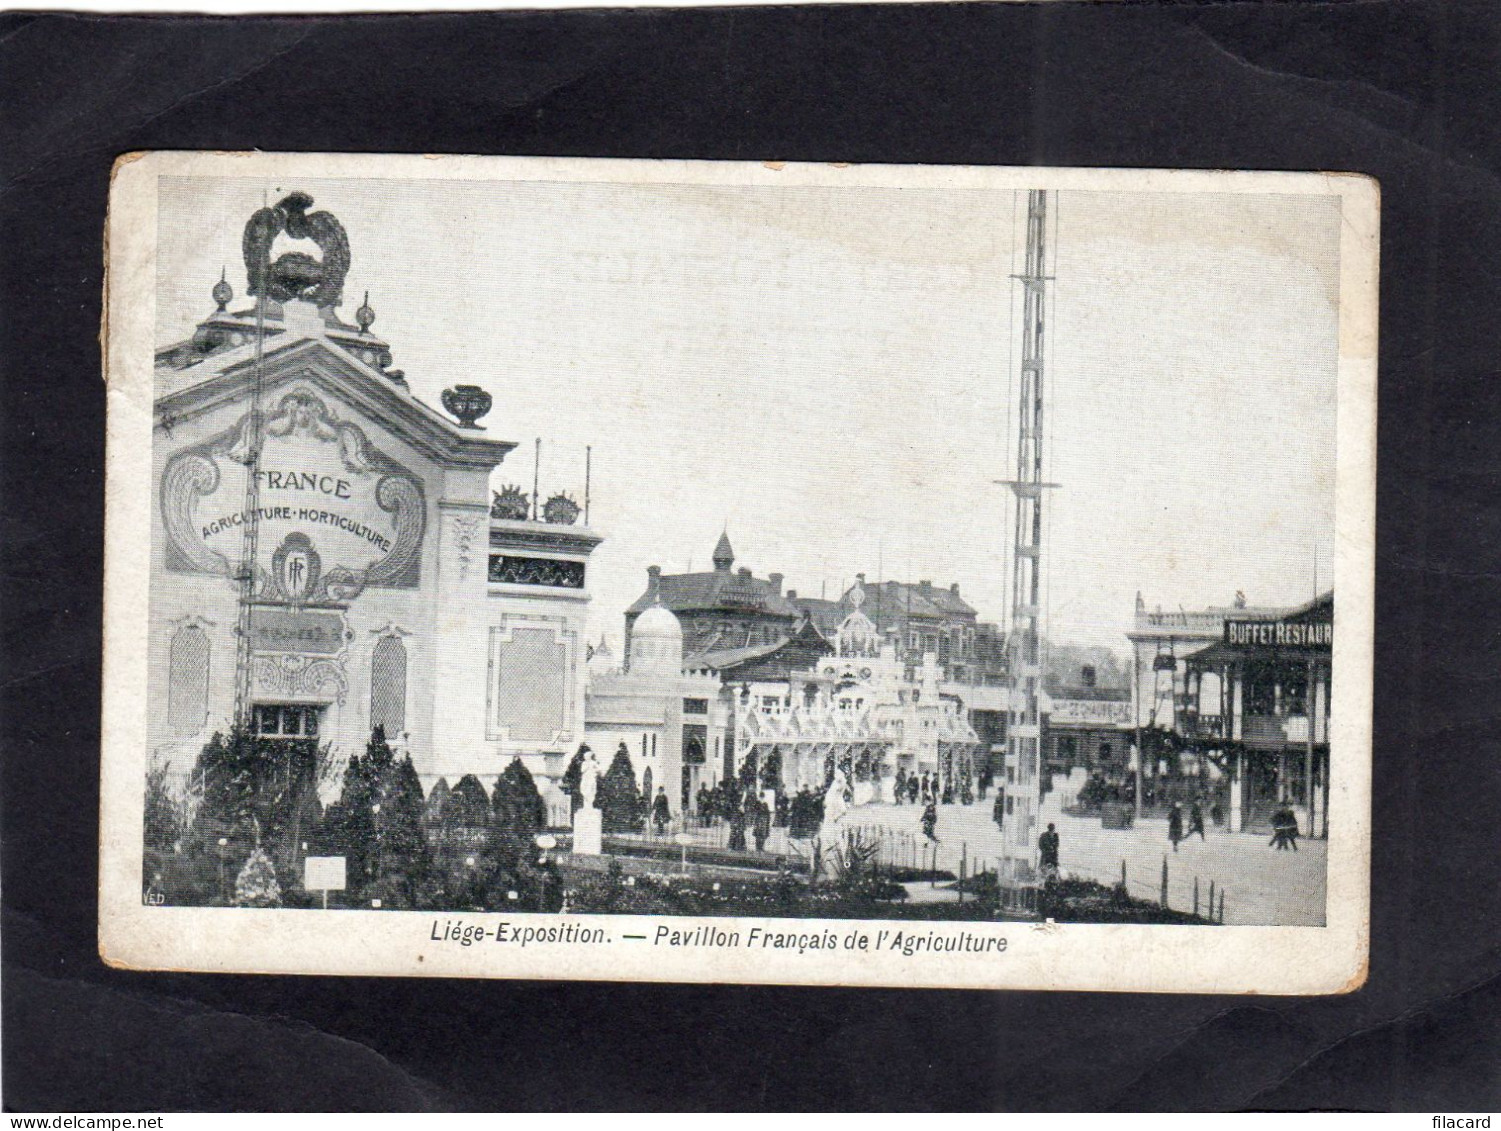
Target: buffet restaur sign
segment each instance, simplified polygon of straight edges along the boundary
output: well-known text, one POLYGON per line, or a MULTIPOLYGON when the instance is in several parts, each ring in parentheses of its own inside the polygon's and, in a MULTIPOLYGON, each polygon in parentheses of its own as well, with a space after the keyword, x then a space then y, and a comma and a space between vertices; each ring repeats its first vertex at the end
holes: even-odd
POLYGON ((1333 622, 1294 623, 1273 621, 1226 620, 1224 627, 1224 642, 1229 645, 1246 646, 1279 646, 1324 649, 1331 649, 1333 640, 1333 622))

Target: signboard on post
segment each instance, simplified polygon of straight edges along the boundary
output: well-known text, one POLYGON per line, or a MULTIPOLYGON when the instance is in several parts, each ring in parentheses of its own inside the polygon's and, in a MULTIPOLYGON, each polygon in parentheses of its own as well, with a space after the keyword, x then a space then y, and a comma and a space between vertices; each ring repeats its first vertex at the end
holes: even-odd
POLYGON ((305 858, 304 890, 309 891, 321 891, 323 895, 323 906, 327 910, 327 896, 329 891, 343 891, 346 887, 346 858, 342 856, 309 856, 305 858))
POLYGON ((1129 727, 1131 723, 1131 704, 1129 700, 1087 700, 1055 698, 1051 700, 1050 723, 1055 726, 1062 724, 1086 726, 1129 727))

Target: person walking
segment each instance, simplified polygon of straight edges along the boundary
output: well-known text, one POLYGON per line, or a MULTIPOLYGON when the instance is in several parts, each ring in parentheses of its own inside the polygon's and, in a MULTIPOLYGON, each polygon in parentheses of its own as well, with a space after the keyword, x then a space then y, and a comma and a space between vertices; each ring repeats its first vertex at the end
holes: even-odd
POLYGON ((1296 833, 1296 822, 1289 808, 1284 803, 1273 813, 1272 820, 1273 836, 1269 844, 1279 851, 1285 851, 1290 847, 1296 852, 1296 845, 1291 839, 1296 833))
POLYGON ((665 833, 665 829, 671 818, 670 806, 663 787, 659 785, 652 807, 652 819, 659 837, 665 833))
POLYGON ((919 798, 920 787, 918 774, 917 776, 916 772, 909 776, 907 786, 909 803, 916 804, 919 798))
POLYGON ((1189 814, 1189 825, 1187 836, 1191 837, 1196 832, 1200 835, 1201 841, 1207 839, 1205 835, 1204 814, 1200 801, 1196 799, 1192 802, 1189 814))
POLYGON ((998 830, 1002 830, 1004 821, 1005 809, 1005 798, 1004 791, 998 790, 995 797, 992 813, 992 819, 998 830))
POLYGON ((1049 823, 1046 831, 1039 837, 1038 844, 1040 859, 1040 869, 1046 877, 1056 877, 1059 869, 1060 838, 1053 823, 1049 823))
POLYGON ((907 788, 907 777, 905 768, 899 767, 896 772, 894 784, 894 799, 896 804, 901 805, 905 799, 907 788))
POLYGON ((1168 833, 1174 852, 1177 853, 1179 842, 1184 838, 1183 823, 1183 814, 1179 804, 1174 802, 1170 810, 1168 820, 1168 833))
POLYGON ((771 811, 769 805, 763 800, 756 800, 754 804, 756 809, 753 820, 753 834, 757 852, 764 852, 766 843, 771 829, 771 811))
POLYGON ((729 818, 730 832, 728 848, 733 851, 743 851, 747 848, 745 836, 747 819, 745 808, 740 805, 734 805, 731 809, 729 818))
POLYGON ((921 820, 922 830, 927 839, 936 844, 940 841, 936 834, 937 812, 936 803, 930 799, 924 809, 921 820))

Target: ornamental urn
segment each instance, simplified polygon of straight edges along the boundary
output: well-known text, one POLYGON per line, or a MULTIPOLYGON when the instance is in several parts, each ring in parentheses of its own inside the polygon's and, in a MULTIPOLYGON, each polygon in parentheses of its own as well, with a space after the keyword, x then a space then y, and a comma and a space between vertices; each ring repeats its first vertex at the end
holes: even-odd
POLYGON ((444 408, 458 420, 460 426, 466 428, 478 428, 477 421, 489 412, 493 402, 491 395, 479 386, 469 385, 458 385, 442 391, 441 398, 444 408))

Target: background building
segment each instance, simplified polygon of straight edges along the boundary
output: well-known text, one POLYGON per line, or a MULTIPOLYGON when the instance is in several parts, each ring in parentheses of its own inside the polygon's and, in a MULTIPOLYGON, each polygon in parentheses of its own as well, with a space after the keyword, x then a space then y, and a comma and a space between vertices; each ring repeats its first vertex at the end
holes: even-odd
POLYGON ((1134 726, 1175 729, 1185 690, 1183 659, 1188 655, 1220 639, 1226 618, 1253 619, 1273 619, 1281 610, 1269 607, 1250 607, 1243 593, 1237 593, 1231 606, 1213 606, 1200 610, 1163 610, 1160 605, 1149 612, 1139 592, 1136 599, 1133 628, 1126 634, 1132 645, 1131 682, 1134 726))
POLYGON ((1045 682, 1043 701, 1043 763, 1049 773, 1067 775, 1077 767, 1113 780, 1121 778, 1128 768, 1132 735, 1131 693, 1128 688, 1098 687, 1095 669, 1085 666, 1069 684, 1045 682))
MULTIPOLYGON (((977 611, 962 598, 958 582, 942 588, 927 580, 911 583, 887 580, 868 587, 864 573, 857 575, 856 585, 866 594, 865 611, 875 624, 882 640, 892 640, 901 656, 914 663, 930 652, 935 656, 944 680, 951 683, 1004 685, 1006 665, 1003 636, 996 625, 979 621, 977 611)), ((848 613, 851 588, 842 596, 840 603, 848 613)))
POLYGON ((834 635, 855 607, 851 596, 858 590, 864 601, 860 611, 876 625, 880 640, 892 643, 897 656, 909 665, 921 664, 924 654, 936 656, 941 678, 948 683, 1003 686, 1006 661, 1003 635, 996 625, 979 621, 977 611, 962 598, 957 582, 944 589, 926 580, 915 583, 888 581, 869 586, 863 573, 836 599, 812 598, 783 588, 783 574, 773 572, 761 580, 745 567, 734 569, 735 556, 727 534, 722 535, 713 553, 714 571, 705 573, 663 574, 658 566, 649 567, 647 588, 626 613, 627 651, 634 619, 658 601, 676 614, 682 624, 688 667, 727 670, 727 678, 778 678, 806 667, 814 656, 831 652, 834 635))
POLYGON ((1221 639, 1191 654, 1185 661, 1186 706, 1181 724, 1185 739, 1206 750, 1218 752, 1229 782, 1230 827, 1269 828, 1272 811, 1284 805, 1292 806, 1306 835, 1323 834, 1327 810, 1334 601, 1332 590, 1306 604, 1272 616, 1226 617, 1221 639))
POLYGON ((1138 595, 1133 632, 1133 728, 1145 751, 1143 770, 1146 794, 1166 797, 1161 780, 1186 772, 1210 790, 1224 809, 1230 830, 1268 828, 1272 812, 1286 803, 1294 807, 1304 832, 1322 830, 1327 774, 1327 724, 1334 597, 1331 591, 1300 607, 1251 607, 1240 593, 1230 606, 1193 611, 1147 611, 1138 595))
POLYGON ((820 790, 835 767, 845 770, 856 804, 891 800, 895 775, 929 774, 958 791, 960 780, 974 781, 986 751, 960 700, 944 693, 939 666, 931 652, 915 666, 898 657, 892 643, 882 641, 872 619, 864 614, 865 595, 858 585, 846 594, 851 610, 833 635, 833 649, 807 668, 780 678, 725 684, 730 714, 730 744, 724 774, 739 773, 748 763, 755 766, 765 788, 820 790))
POLYGON ((649 799, 663 786, 674 814, 695 811, 698 788, 711 787, 718 781, 726 747, 728 710, 717 675, 684 671, 682 628, 676 616, 663 605, 655 605, 636 617, 627 666, 615 667, 607 649, 597 650, 590 661, 586 705, 586 740, 603 767, 607 767, 621 743, 628 749, 642 794, 649 799))
POLYGON ((630 655, 631 639, 637 618, 657 604, 674 613, 682 627, 684 651, 688 656, 772 645, 790 638, 803 616, 781 591, 783 576, 774 572, 766 579, 755 578, 748 568, 733 569, 735 558, 727 533, 722 534, 712 556, 714 568, 712 572, 663 574, 659 566, 649 566, 647 590, 625 611, 626 652, 630 655))

